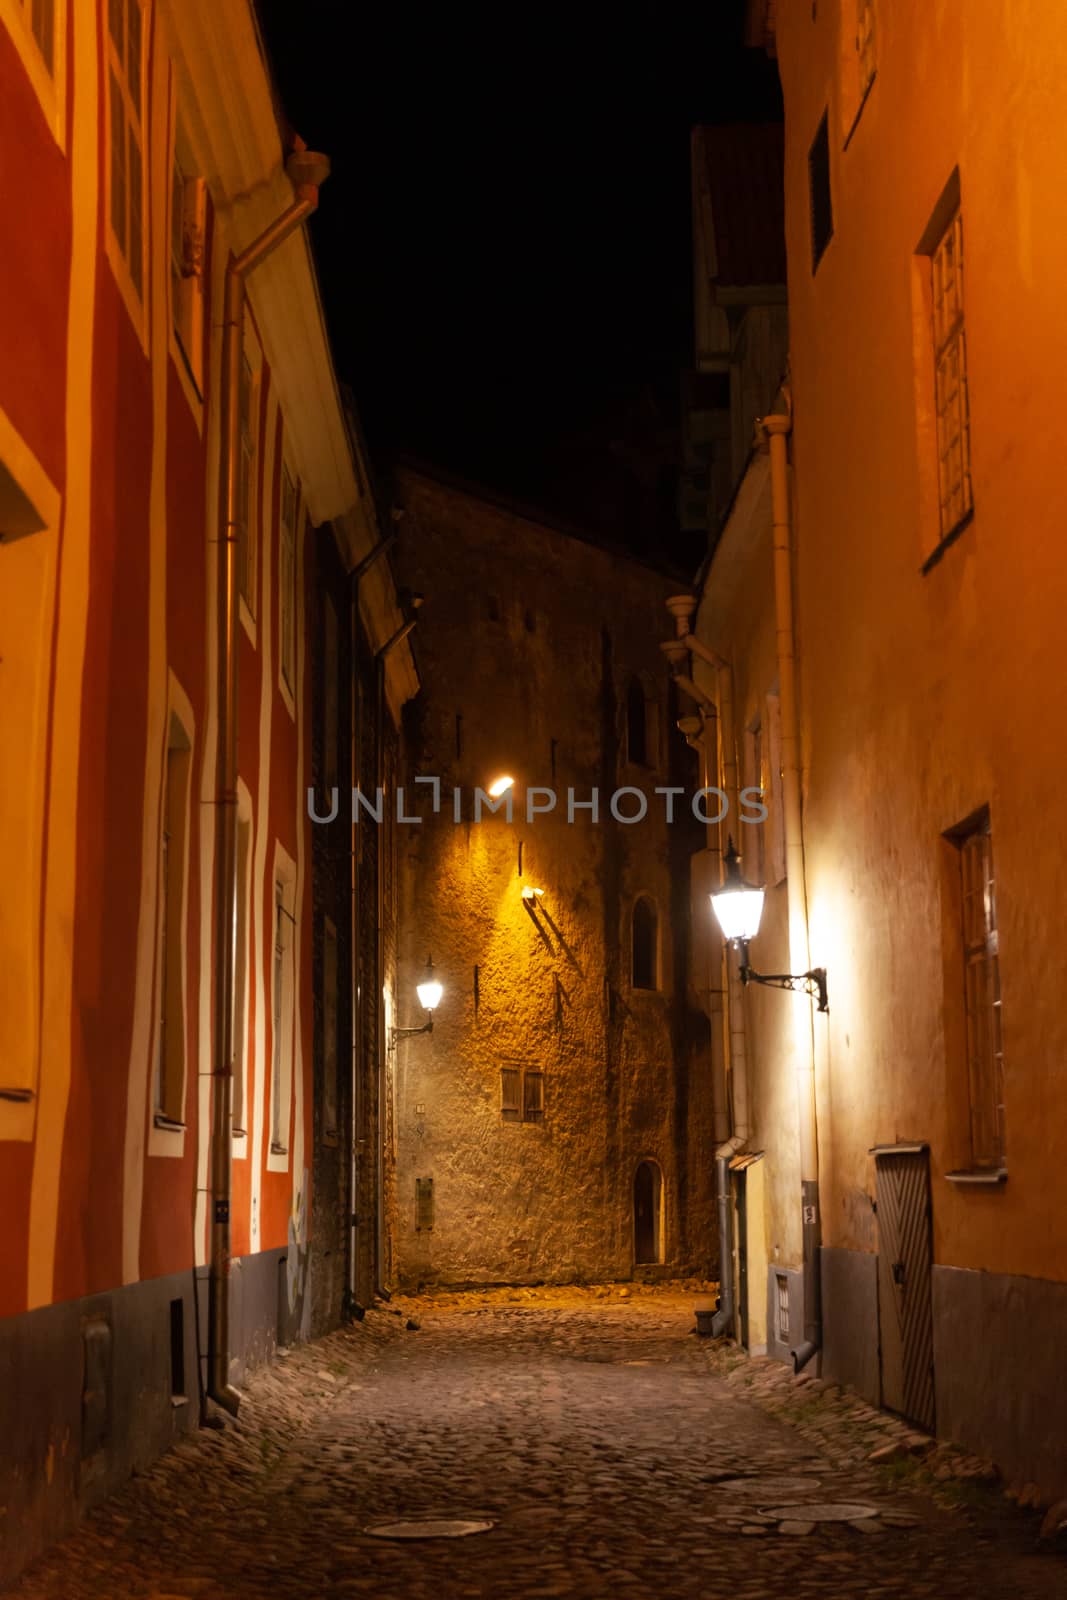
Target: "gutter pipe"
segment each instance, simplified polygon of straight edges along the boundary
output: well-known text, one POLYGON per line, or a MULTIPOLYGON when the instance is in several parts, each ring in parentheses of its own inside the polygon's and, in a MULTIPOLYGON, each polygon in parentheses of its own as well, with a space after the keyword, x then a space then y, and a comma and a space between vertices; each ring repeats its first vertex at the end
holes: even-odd
POLYGON ((232 1153, 231 1134, 234 1055, 233 1016, 236 958, 236 883, 238 688, 238 548, 241 529, 239 394, 246 279, 317 208, 319 187, 330 173, 327 157, 306 150, 301 142, 285 164, 296 195, 293 203, 227 266, 222 341, 222 449, 225 490, 225 528, 218 543, 216 704, 217 708, 216 769, 214 980, 210 1270, 209 1283, 208 1397, 236 1417, 241 1398, 230 1382, 229 1282, 230 1278, 232 1153))
MULTIPOLYGON (((785 388, 786 411, 762 418, 757 427, 761 438, 767 442, 770 453, 776 629, 781 719, 781 754, 791 971, 806 971, 811 967, 801 802, 795 634, 787 439, 792 427, 790 395, 785 388)), ((809 1000, 806 1039, 797 1054, 797 1076, 802 1219, 804 1339, 789 1352, 798 1373, 821 1347, 821 1296, 819 1278, 821 1227, 815 1074, 814 1008, 809 1000)))

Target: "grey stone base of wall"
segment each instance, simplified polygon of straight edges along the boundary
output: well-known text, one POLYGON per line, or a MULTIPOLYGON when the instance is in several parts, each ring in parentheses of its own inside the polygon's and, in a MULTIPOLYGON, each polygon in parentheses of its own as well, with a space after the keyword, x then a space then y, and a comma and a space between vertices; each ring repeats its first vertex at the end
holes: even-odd
POLYGON ((1067 1343, 1067 1283, 935 1265, 932 1286, 937 1423, 939 1435, 996 1462, 1009 1483, 1035 1483, 1046 1502, 1067 1497, 1067 1386, 1063 1380, 1067 1343))
MULTIPOLYGON (((197 1302, 200 1314, 200 1349, 206 1351, 207 1275, 191 1270, 0 1320, 0 1401, 4 1424, 0 1439, 0 1505, 5 1509, 0 1546, 0 1589, 10 1583, 35 1556, 68 1533, 80 1515, 115 1491, 133 1472, 150 1464, 185 1432, 199 1426, 201 1377, 197 1369, 197 1302), (181 1373, 171 1371, 174 1351, 181 1373)), ((232 1378, 236 1384, 299 1332, 284 1281, 287 1251, 280 1248, 234 1263, 231 1304, 232 1378)))
POLYGON ((829 1381, 849 1386, 876 1407, 881 1401, 878 1312, 877 1256, 872 1253, 824 1246, 820 1251, 823 1338, 821 1374, 829 1381))

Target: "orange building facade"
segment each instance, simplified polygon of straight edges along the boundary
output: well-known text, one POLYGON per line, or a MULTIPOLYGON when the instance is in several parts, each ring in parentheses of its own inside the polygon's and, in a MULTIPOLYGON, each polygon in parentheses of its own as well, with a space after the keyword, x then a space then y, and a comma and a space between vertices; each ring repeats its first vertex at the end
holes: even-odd
MULTIPOLYGON (((212 1221, 228 1223, 226 1379, 307 1330, 313 1055, 310 780, 312 639, 318 622, 315 526, 350 570, 380 536, 333 376, 308 244, 298 227, 248 276, 234 390, 236 791, 219 792, 219 555, 227 530, 223 312, 228 264, 295 201, 251 6, 203 7, 149 0, 1 2, 0 187, 19 222, 0 255, 0 644, 5 712, 0 761, 0 846, 7 889, 0 912, 0 1359, 4 1390, 25 1400, 4 1431, 4 1575, 65 1528, 70 1517, 197 1419, 211 1306, 212 1221), (219 987, 217 816, 220 802, 236 809, 232 1087, 215 1045, 219 987), (219 1187, 218 1096, 228 1096, 226 1185, 219 1187)), ((370 651, 401 622, 390 577, 380 566, 364 580, 357 609, 370 651)), ((405 643, 391 654, 382 700, 394 722, 415 678, 405 643)))
MULTIPOLYGON (((707 570, 694 632, 732 660, 739 710, 737 757, 790 652, 796 677, 802 853, 781 877, 769 870, 772 836, 743 863, 767 885, 764 920, 750 960, 764 971, 827 969, 829 1015, 794 997, 748 990, 749 1147, 766 1162, 758 1213, 736 1218, 740 1247, 770 1275, 766 1343, 786 1355, 799 1337, 789 1276, 817 1271, 817 1296, 805 1297, 824 1373, 1000 1465, 1008 1479, 1051 1500, 1065 1490, 1059 1349, 1067 1315, 1067 1258, 1057 1212, 1063 1181, 1057 1146, 1067 1028, 1056 977, 1066 958, 1058 644, 1067 580, 1057 516, 1058 376, 1067 331, 1056 291, 1065 220, 1049 127, 1067 52, 1063 28, 1028 29, 1005 9, 824 1, 777 7, 776 43, 786 106, 784 178, 790 365, 707 570), (813 1088, 816 1146, 804 1151, 804 1101, 813 1088)), ((773 811, 788 760, 762 746, 762 783, 773 811)))

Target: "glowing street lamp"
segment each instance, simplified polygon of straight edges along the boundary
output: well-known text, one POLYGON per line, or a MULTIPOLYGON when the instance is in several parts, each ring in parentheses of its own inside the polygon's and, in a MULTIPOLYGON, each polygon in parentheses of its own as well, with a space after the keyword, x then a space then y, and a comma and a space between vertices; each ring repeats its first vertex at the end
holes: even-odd
POLYGON ((487 792, 490 798, 496 799, 513 787, 515 780, 511 775, 504 774, 496 778, 490 785, 487 792))
POLYGON ((443 985, 435 977, 432 958, 428 958, 425 975, 422 981, 415 987, 418 1001, 427 1014, 427 1021, 419 1027, 391 1027, 390 1032, 390 1042, 394 1043, 399 1038, 411 1037, 433 1032, 433 1015, 443 996, 443 985))
POLYGON ((758 932, 764 901, 764 889, 746 883, 741 877, 739 856, 730 837, 724 859, 725 879, 721 888, 709 897, 724 938, 740 953, 739 975, 743 984, 754 983, 807 994, 817 1000, 819 1012, 828 1012, 827 977, 825 968, 816 968, 802 974, 759 974, 749 965, 748 945, 758 932))

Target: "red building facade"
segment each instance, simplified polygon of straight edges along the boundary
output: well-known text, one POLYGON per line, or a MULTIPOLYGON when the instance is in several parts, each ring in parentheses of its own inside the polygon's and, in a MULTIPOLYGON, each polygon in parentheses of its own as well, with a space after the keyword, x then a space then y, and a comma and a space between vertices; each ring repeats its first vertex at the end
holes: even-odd
MULTIPOLYGON (((251 6, 184 5, 164 0, 0 0, 0 184, 19 225, 0 254, 0 649, 5 728, 0 759, 0 852, 10 891, 0 912, 0 1352, 4 1389, 26 1396, 3 1467, 9 1541, 0 1578, 62 1530, 70 1516, 196 1419, 212 1318, 211 1217, 229 1216, 228 1378, 311 1326, 307 1280, 313 1060, 311 837, 305 793, 311 778, 311 646, 318 619, 314 528, 329 524, 343 568, 351 569, 380 534, 336 389, 307 241, 297 226, 247 279, 235 390, 237 753, 237 792, 222 793, 218 768, 220 560, 228 523, 224 299, 229 263, 295 202, 251 6), (224 955, 216 934, 218 805, 236 808, 232 1087, 212 1042, 224 955), (231 1178, 221 1193, 212 1130, 227 1122, 231 1178)), ((385 562, 356 608, 372 651, 401 621, 385 562)), ((389 656, 383 704, 395 719, 415 680, 404 643, 389 656)))

